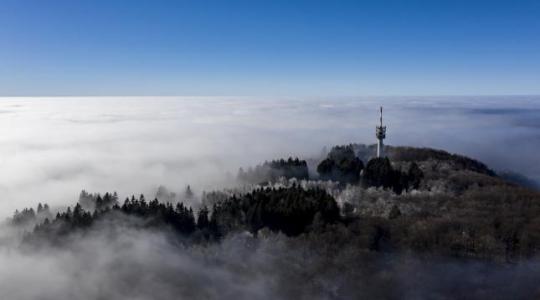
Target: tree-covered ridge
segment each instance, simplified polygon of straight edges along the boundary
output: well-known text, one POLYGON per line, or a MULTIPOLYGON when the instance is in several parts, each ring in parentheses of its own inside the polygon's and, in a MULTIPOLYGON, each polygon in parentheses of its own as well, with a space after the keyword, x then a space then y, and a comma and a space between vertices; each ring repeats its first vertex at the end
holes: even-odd
POLYGON ((143 221, 137 225, 146 228, 160 228, 165 226, 180 234, 188 235, 194 232, 196 228, 195 217, 192 209, 187 207, 182 202, 175 205, 168 203, 162 203, 155 199, 148 202, 142 194, 139 198, 134 197, 126 198, 122 205, 115 201, 106 206, 99 206, 98 203, 106 201, 112 198, 110 193, 106 193, 103 197, 95 193, 95 200, 92 204, 95 208, 92 210, 85 210, 79 201, 74 207, 68 207, 65 211, 57 213, 55 217, 51 219, 46 219, 41 223, 37 223, 33 231, 26 238, 27 241, 41 240, 47 240, 53 242, 62 242, 62 238, 74 232, 83 231, 103 219, 124 216, 136 217, 143 221))
POLYGON ((393 167, 388 158, 370 158, 365 166, 363 162, 356 153, 354 145, 347 145, 333 147, 325 159, 321 161, 317 168, 319 174, 321 179, 337 181, 346 184, 356 184, 360 182, 365 187, 379 187, 391 189, 396 193, 400 193, 405 190, 418 189, 424 176, 423 172, 415 162, 408 164, 407 171, 402 171, 393 167))
MULTIPOLYGON (((40 223, 26 236, 25 241, 30 244, 38 244, 43 241, 60 245, 68 241, 71 233, 82 233, 104 222, 109 226, 127 218, 128 225, 136 228, 169 231, 188 244, 203 242, 217 242, 231 233, 248 231, 256 235, 265 230, 283 233, 291 237, 316 240, 327 239, 339 243, 344 247, 353 245, 358 250, 381 252, 412 251, 419 253, 513 261, 538 255, 540 250, 540 195, 530 190, 503 184, 481 187, 472 187, 459 196, 442 194, 396 194, 389 190, 364 190, 366 194, 359 199, 360 203, 351 205, 359 209, 366 205, 384 205, 388 207, 386 213, 379 213, 375 210, 350 214, 345 211, 346 206, 339 206, 335 198, 321 188, 305 189, 293 183, 290 187, 270 188, 259 188, 243 195, 234 195, 216 203, 210 208, 203 206, 195 212, 183 204, 162 203, 156 200, 148 201, 143 196, 126 199, 122 205, 118 204, 98 210, 86 211, 78 204, 40 223)), ((348 186, 357 189, 361 186, 348 186)))
POLYGON ((487 167, 484 163, 478 161, 461 155, 448 153, 447 151, 428 148, 402 147, 395 147, 389 146, 387 150, 388 157, 393 161, 414 162, 426 161, 431 160, 441 162, 451 162, 455 169, 467 170, 492 176, 495 176, 495 172, 487 167))
POLYGON ((93 194, 89 193, 85 190, 82 190, 79 196, 78 202, 84 210, 91 211, 95 210, 100 211, 109 208, 118 203, 118 196, 116 192, 110 193, 105 193, 102 197, 99 193, 93 194))
POLYGON ((323 180, 332 180, 344 183, 357 183, 360 178, 360 173, 364 167, 364 165, 361 159, 357 157, 352 146, 348 145, 349 146, 334 146, 328 154, 327 158, 320 162, 317 167, 317 171, 323 180))
POLYGON ((459 155, 440 150, 425 148, 399 147, 386 146, 387 160, 373 157, 374 149, 373 145, 349 144, 332 148, 323 159, 319 161, 315 169, 319 176, 311 177, 306 161, 296 158, 282 159, 270 161, 244 171, 240 169, 238 175, 240 182, 252 184, 270 183, 275 182, 280 178, 306 180, 310 179, 329 180, 335 181, 344 185, 361 183, 364 187, 381 187, 391 189, 398 193, 414 189, 429 189, 441 184, 445 185, 447 189, 458 192, 462 189, 460 185, 468 181, 470 177, 478 177, 478 175, 485 175, 496 177, 495 173, 481 162, 459 155))
MULTIPOLYGON (((538 255, 540 250, 540 194, 513 184, 488 172, 473 161, 435 152, 447 158, 438 161, 427 154, 431 152, 421 149, 418 161, 411 161, 410 153, 401 161, 384 158, 371 158, 360 171, 355 183, 279 177, 275 182, 267 182, 264 186, 252 185, 248 188, 203 192, 200 206, 195 210, 181 202, 147 200, 142 196, 129 198, 119 204, 117 193, 93 194, 82 191, 78 204, 53 216, 48 205, 41 205, 36 209, 26 209, 15 214, 12 223, 16 226, 38 225, 26 237, 26 242, 46 240, 53 243, 67 241, 70 234, 125 220, 135 228, 167 231, 189 244, 217 242, 234 232, 250 232, 255 236, 268 231, 282 233, 292 238, 312 240, 328 239, 345 246, 368 251, 411 251, 422 253, 512 261, 538 255), (468 161, 460 165, 459 161, 468 161)), ((334 148, 325 160, 355 164, 362 161, 354 145, 334 148)), ((292 159, 273 161, 279 166, 302 166, 304 161, 292 159)), ((183 200, 197 198, 188 185, 183 200)), ((156 194, 166 194, 163 198, 172 199, 164 187, 156 194)), ((355 168, 335 168, 346 172, 355 168)))
POLYGON ((48 204, 39 203, 36 209, 30 208, 25 208, 20 211, 16 210, 11 220, 12 224, 19 226, 26 226, 35 224, 37 222, 41 222, 52 217, 52 213, 51 212, 48 204))
MULTIPOLYGON (((406 163, 415 162, 418 164, 429 161, 434 161, 444 165, 445 167, 449 166, 455 170, 467 170, 492 176, 496 173, 483 163, 479 161, 462 155, 450 153, 440 149, 385 145, 385 154, 393 163, 396 162, 406 163)), ((376 145, 354 144, 346 145, 352 148, 357 156, 363 161, 366 162, 375 157, 376 149, 376 145)))
MULTIPOLYGON (((321 189, 312 189, 308 190, 296 186, 288 188, 260 188, 244 195, 234 195, 223 201, 214 204, 211 210, 203 205, 196 215, 192 208, 186 206, 182 203, 173 204, 169 203, 162 203, 157 200, 147 201, 144 196, 127 198, 121 206, 116 201, 109 206, 99 206, 95 204, 112 198, 110 193, 106 193, 102 198, 98 193, 94 195, 95 201, 93 210, 85 210, 79 202, 73 207, 68 207, 64 212, 58 212, 54 218, 47 218, 42 222, 38 222, 32 233, 28 235, 27 240, 38 239, 48 239, 54 241, 60 241, 62 237, 76 231, 84 230, 103 219, 120 215, 136 217, 144 221, 137 225, 146 228, 159 228, 165 226, 177 233, 186 237, 194 236, 198 239, 215 240, 234 231, 242 231, 247 230, 254 233, 263 228, 293 236, 308 232, 314 221, 320 224, 337 222, 340 218, 339 208, 334 198, 321 189)), ((13 225, 18 225, 20 217, 18 212, 12 220, 13 225)))
POLYGON ((322 189, 312 189, 306 190, 296 185, 289 188, 260 188, 242 196, 234 196, 214 206, 212 217, 220 229, 226 232, 235 229, 241 229, 248 230, 254 233, 263 228, 282 232, 288 235, 294 236, 308 231, 313 222, 326 223, 334 223, 340 219, 340 212, 335 199, 322 189))
POLYGON ((410 164, 407 172, 403 172, 399 170, 394 169, 389 159, 385 157, 386 158, 374 158, 369 161, 362 175, 362 182, 365 187, 380 187, 392 189, 395 193, 399 194, 406 190, 415 189, 419 189, 420 183, 424 176, 423 172, 415 162, 410 164))
POLYGON ((309 178, 308 166, 306 161, 290 157, 287 160, 283 159, 273 160, 269 162, 267 161, 260 165, 258 165, 254 168, 250 168, 245 171, 241 168, 238 173, 238 179, 244 182, 251 183, 255 183, 255 184, 274 181, 281 177, 290 178, 305 179, 309 178))

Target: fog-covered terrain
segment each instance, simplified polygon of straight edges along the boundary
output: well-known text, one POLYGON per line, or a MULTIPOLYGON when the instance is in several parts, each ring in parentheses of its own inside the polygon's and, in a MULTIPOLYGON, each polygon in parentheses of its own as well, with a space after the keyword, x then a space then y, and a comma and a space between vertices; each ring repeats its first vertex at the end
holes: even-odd
POLYGON ((539 194, 504 181, 489 169, 514 171, 539 182, 540 97, 431 97, 283 99, 215 98, 0 98, 0 217, 5 220, 17 210, 47 202, 30 213, 26 210, 0 225, 0 298, 4 299, 465 299, 526 299, 540 296, 537 252, 540 244, 539 194), (488 165, 443 152, 396 147, 387 149, 394 168, 369 162, 371 147, 358 145, 330 150, 331 146, 354 143, 373 144, 379 104, 384 106, 384 123, 388 126, 386 144, 438 148, 476 158, 488 165), (349 170, 347 163, 364 170, 360 178, 356 168, 346 184, 334 181, 276 179, 271 190, 243 183, 240 179, 261 181, 267 168, 283 168, 305 179, 336 179, 335 168, 349 170), (354 158, 336 168, 328 151, 346 156, 350 148, 354 158), (201 200, 212 209, 211 216, 201 220, 201 200), (301 159, 270 162, 252 169, 263 162, 293 156, 301 159), (151 201, 155 196, 176 206, 151 201), (388 174, 391 185, 378 184, 388 174), (328 155, 326 168, 316 167, 328 155), (118 198, 107 193, 117 191, 118 198))
POLYGON ((318 157, 323 147, 353 142, 374 143, 374 127, 378 120, 378 105, 384 105, 388 131, 386 143, 392 145, 426 146, 464 154, 481 160, 496 170, 513 170, 540 181, 540 156, 535 152, 540 146, 540 97, 466 97, 336 98, 306 99, 197 98, 1 98, 0 106, 0 216, 9 216, 17 208, 36 205, 37 197, 53 206, 69 204, 82 188, 93 192, 116 191, 123 197, 141 193, 153 195, 160 184, 174 191, 181 191, 190 183, 195 192, 230 185, 239 167, 250 166, 265 160, 289 156, 318 157))

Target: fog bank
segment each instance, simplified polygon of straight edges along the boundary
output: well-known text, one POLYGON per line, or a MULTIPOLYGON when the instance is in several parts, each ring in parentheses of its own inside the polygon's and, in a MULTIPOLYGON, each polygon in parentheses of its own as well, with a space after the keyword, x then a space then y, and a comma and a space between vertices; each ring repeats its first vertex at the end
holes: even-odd
POLYGON ((178 236, 170 235, 166 231, 136 230, 132 219, 121 220, 116 218, 95 225, 83 236, 74 233, 62 248, 41 245, 37 248, 25 247, 19 248, 16 243, 2 244, 0 248, 0 299, 41 299, 45 300, 82 299, 337 299, 453 299, 457 298, 478 299, 526 299, 540 292, 537 286, 540 270, 536 261, 525 262, 515 265, 503 265, 447 259, 416 257, 412 255, 386 254, 360 251, 351 245, 335 250, 327 240, 313 243, 265 232, 256 239, 247 233, 239 233, 225 238, 221 243, 204 246, 184 246, 178 236))
POLYGON ((159 184, 179 193, 190 183, 197 194, 204 189, 213 189, 231 185, 238 169, 269 159, 290 156, 312 157, 318 155, 323 147, 352 142, 373 143, 378 105, 385 106, 385 122, 388 127, 387 144, 434 147, 471 156, 482 160, 495 169, 508 169, 520 172, 538 181, 540 177, 540 158, 536 152, 540 145, 540 97, 399 97, 284 99, 157 97, 135 98, 0 98, 0 217, 9 216, 15 209, 47 202, 53 206, 73 203, 82 188, 92 192, 117 191, 121 197, 142 193, 152 196, 159 184))

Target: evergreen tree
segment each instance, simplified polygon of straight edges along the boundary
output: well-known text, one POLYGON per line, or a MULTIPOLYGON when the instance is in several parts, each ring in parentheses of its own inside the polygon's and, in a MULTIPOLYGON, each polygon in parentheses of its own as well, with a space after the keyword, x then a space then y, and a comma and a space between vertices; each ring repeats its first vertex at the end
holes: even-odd
POLYGON ((360 173, 364 167, 363 162, 356 156, 352 146, 339 146, 332 148, 326 159, 323 160, 317 167, 317 171, 322 179, 338 181, 344 183, 357 183, 360 178, 360 173))
POLYGON ((209 226, 209 212, 206 206, 202 206, 200 210, 199 211, 197 221, 197 227, 200 229, 208 228, 209 226))
POLYGON ((184 195, 186 200, 187 198, 188 200, 193 199, 194 195, 194 194, 191 189, 190 185, 187 185, 184 195))

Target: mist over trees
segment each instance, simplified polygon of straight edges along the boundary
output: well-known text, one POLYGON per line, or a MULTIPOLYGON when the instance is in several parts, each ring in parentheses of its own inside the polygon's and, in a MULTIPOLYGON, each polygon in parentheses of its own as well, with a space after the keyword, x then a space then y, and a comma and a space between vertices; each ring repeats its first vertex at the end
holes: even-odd
POLYGON ((357 183, 360 178, 360 173, 364 167, 364 165, 361 159, 357 157, 352 146, 348 145, 349 146, 337 146, 332 148, 328 155, 317 167, 317 171, 323 180, 333 180, 345 183, 357 183))
POLYGON ((287 178, 308 179, 309 175, 307 163, 305 160, 299 160, 298 158, 294 158, 289 157, 288 159, 273 160, 269 162, 267 161, 260 165, 258 165, 254 168, 250 168, 245 171, 241 168, 240 168, 237 176, 239 180, 248 183, 254 183, 254 184, 274 181, 281 177, 287 178))
POLYGON ((369 161, 365 169, 362 179, 363 185, 367 187, 380 187, 392 189, 395 193, 400 194, 405 190, 414 189, 418 189, 421 181, 424 176, 422 171, 415 162, 412 162, 409 167, 407 172, 403 172, 399 170, 394 169, 391 164, 389 159, 387 157, 383 158, 374 158, 369 161))
MULTIPOLYGON (((411 250, 420 253, 428 253, 458 257, 471 257, 509 261, 533 257, 540 246, 540 234, 536 233, 540 204, 537 193, 505 181, 481 163, 471 159, 437 150, 389 147, 389 158, 370 158, 365 166, 360 158, 364 145, 335 146, 316 168, 320 176, 317 181, 310 181, 306 161, 291 158, 267 162, 248 171, 239 173, 239 181, 246 182, 249 176, 256 176, 254 182, 264 181, 264 186, 254 185, 249 189, 242 190, 203 192, 201 205, 194 209, 183 202, 159 201, 157 195, 169 200, 176 200, 163 186, 159 188, 155 199, 149 201, 143 196, 127 198, 120 204, 116 193, 92 194, 83 190, 76 205, 52 217, 48 206, 39 205, 36 212, 31 208, 15 213, 11 224, 36 224, 34 230, 26 235, 27 242, 34 239, 59 242, 73 231, 83 230, 102 220, 122 215, 140 219, 137 228, 164 228, 170 230, 189 243, 218 242, 226 236, 244 231, 256 235, 263 229, 293 237, 308 234, 312 236, 329 231, 336 236, 351 231, 363 234, 354 238, 361 249, 386 252, 411 250), (327 185, 325 179, 339 185, 327 185)), ((195 196, 188 184, 183 193, 183 201, 191 201, 195 196)))
MULTIPOLYGON (((370 146, 352 144, 334 147, 316 166, 318 176, 310 178, 307 162, 296 158, 274 160, 238 173, 240 187, 204 192, 198 196, 189 184, 177 194, 164 187, 157 188, 155 199, 149 200, 143 195, 129 197, 121 201, 117 193, 90 193, 83 190, 75 206, 53 210, 46 204, 17 211, 10 220, 11 226, 25 231, 21 246, 25 252, 51 248, 58 252, 84 240, 120 239, 139 234, 163 236, 169 257, 188 251, 189 260, 203 259, 204 265, 234 273, 237 281, 241 273, 235 273, 239 268, 246 274, 266 270, 279 275, 277 286, 263 288, 264 294, 259 296, 290 298, 308 296, 325 299, 366 297, 399 298, 400 293, 393 283, 400 279, 379 273, 386 269, 401 274, 396 264, 404 254, 414 255, 415 259, 435 262, 441 259, 465 262, 469 260, 488 265, 490 270, 498 270, 497 264, 517 264, 537 258, 540 247, 540 193, 505 180, 479 161, 438 150, 388 146, 388 158, 375 158, 369 155, 370 146), (358 291, 359 278, 384 286, 382 290, 367 286, 358 291), (239 253, 251 253, 253 261, 240 263, 239 253), (273 266, 261 265, 260 261, 272 261, 273 266), (287 267, 289 259, 298 267, 287 267), (305 285, 306 277, 315 280, 305 285), (232 253, 222 247, 232 247, 232 253)), ((449 286, 431 284, 418 292, 421 298, 437 297, 449 293, 449 286)), ((472 289, 497 291, 497 279, 488 276, 485 284, 456 292, 466 298, 472 289)), ((255 295, 247 291, 237 294, 227 289, 239 298, 255 295)), ((205 296, 201 288, 201 294, 178 291, 179 295, 205 296)), ((517 284, 528 289, 533 287, 528 280, 517 284)), ((173 279, 167 279, 173 286, 180 284, 173 279)), ((520 295, 535 294, 529 290, 520 295)))

